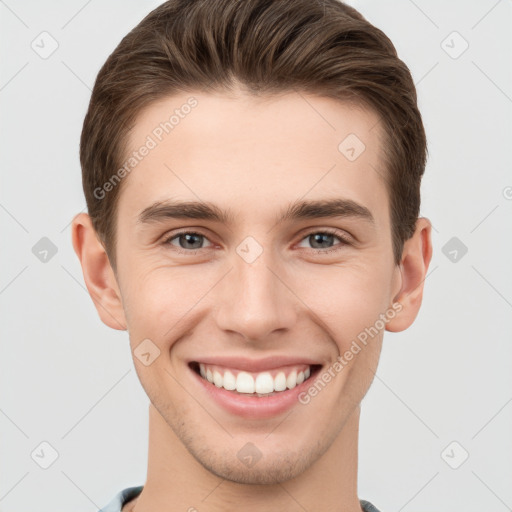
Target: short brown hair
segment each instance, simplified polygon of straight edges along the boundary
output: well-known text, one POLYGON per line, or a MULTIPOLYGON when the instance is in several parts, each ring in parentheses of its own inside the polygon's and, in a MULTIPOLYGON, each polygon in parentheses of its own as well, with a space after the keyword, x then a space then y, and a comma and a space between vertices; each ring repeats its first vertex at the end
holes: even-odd
POLYGON ((126 151, 128 135, 142 109, 155 101, 179 92, 195 91, 214 92, 230 89, 240 84, 251 94, 274 94, 297 91, 353 102, 377 112, 384 127, 383 159, 385 179, 390 201, 393 250, 396 265, 400 262, 404 243, 414 232, 420 205, 420 184, 427 158, 426 136, 417 103, 416 89, 408 67, 398 58, 396 50, 389 38, 353 8, 337 0, 168 0, 150 13, 124 37, 99 71, 83 126, 80 143, 80 158, 85 196, 92 223, 115 269, 116 206, 122 183, 112 188, 106 196, 99 198, 97 193, 122 164, 126 151))

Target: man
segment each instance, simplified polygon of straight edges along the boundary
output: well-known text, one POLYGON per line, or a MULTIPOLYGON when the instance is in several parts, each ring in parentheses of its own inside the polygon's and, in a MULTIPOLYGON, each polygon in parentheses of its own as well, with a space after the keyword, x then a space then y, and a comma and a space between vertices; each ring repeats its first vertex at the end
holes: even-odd
POLYGON ((419 217, 420 183, 426 160, 426 139, 411 75, 387 37, 352 8, 334 0, 318 2, 307 0, 170 0, 153 11, 121 41, 98 74, 83 127, 80 152, 88 214, 78 214, 73 221, 73 245, 82 265, 85 282, 103 323, 128 332, 137 375, 149 398, 149 451, 146 483, 120 491, 103 511, 143 512, 158 511, 377 511, 371 503, 357 497, 357 443, 361 402, 376 372, 384 331, 402 331, 412 324, 420 308, 424 282, 432 252, 429 220, 419 217))

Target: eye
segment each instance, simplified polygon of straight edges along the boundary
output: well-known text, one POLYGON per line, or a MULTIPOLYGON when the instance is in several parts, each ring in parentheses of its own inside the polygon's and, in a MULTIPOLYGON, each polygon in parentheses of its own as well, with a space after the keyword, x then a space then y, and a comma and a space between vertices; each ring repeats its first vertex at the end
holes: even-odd
MULTIPOLYGON (((206 247, 202 247, 204 240, 208 240, 205 235, 195 232, 186 231, 180 233, 174 234, 164 240, 164 244, 168 244, 173 246, 180 252, 191 252, 196 250, 202 249, 206 247), (175 240, 178 245, 176 245, 175 240)), ((213 245, 210 241, 210 246, 213 245)))
MULTIPOLYGON (((335 230, 328 229, 324 229, 320 231, 313 231, 303 237, 299 246, 304 248, 303 242, 310 243, 310 249, 325 253, 336 251, 347 245, 351 244, 350 239, 342 233, 335 230), (335 244, 336 239, 341 243, 335 244)), ((168 237, 163 241, 164 245, 170 245, 178 252, 186 254, 193 254, 197 251, 203 249, 214 246, 203 233, 191 231, 182 231, 184 232, 175 233, 168 237), (203 245, 205 241, 209 242, 207 246, 203 245)))
POLYGON ((304 237, 301 241, 301 243, 305 241, 310 244, 312 249, 316 250, 320 250, 320 252, 333 252, 327 250, 329 249, 338 250, 347 245, 350 245, 350 241, 348 237, 335 230, 325 229, 324 230, 311 232, 304 237), (336 239, 341 242, 338 247, 331 245, 336 239))

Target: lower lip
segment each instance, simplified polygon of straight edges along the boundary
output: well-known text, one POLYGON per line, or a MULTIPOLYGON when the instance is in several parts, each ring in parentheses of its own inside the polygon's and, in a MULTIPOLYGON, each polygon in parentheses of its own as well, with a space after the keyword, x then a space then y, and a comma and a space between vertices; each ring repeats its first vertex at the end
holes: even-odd
POLYGON ((190 370, 203 388, 214 401, 229 412, 244 418, 251 419, 262 419, 276 416, 290 409, 295 405, 300 405, 298 395, 310 387, 318 370, 314 371, 309 378, 299 385, 291 389, 274 394, 276 395, 259 397, 256 395, 246 395, 226 390, 218 387, 203 378, 191 368, 190 370))

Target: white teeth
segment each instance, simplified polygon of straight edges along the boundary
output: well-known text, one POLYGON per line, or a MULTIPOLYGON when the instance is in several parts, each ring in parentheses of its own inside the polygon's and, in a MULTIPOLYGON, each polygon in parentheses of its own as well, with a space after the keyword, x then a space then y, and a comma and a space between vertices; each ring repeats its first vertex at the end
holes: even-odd
POLYGON ((284 373, 285 372, 279 372, 275 378, 274 381, 274 390, 277 391, 284 391, 286 388, 286 377, 284 373))
POLYGON ((288 376, 286 382, 288 389, 292 389, 296 386, 297 382, 297 374, 296 370, 293 370, 288 376))
POLYGON ((217 387, 231 391, 235 390, 240 393, 251 394, 255 394, 262 396, 295 388, 296 386, 301 384, 310 377, 311 373, 310 366, 303 371, 292 370, 287 377, 284 371, 280 371, 273 377, 269 371, 258 373, 255 379, 251 373, 243 371, 238 372, 236 376, 231 371, 225 370, 222 374, 222 370, 208 368, 204 363, 199 363, 199 371, 201 376, 217 387))
POLYGON ((216 369, 213 373, 213 380, 214 384, 218 387, 223 387, 223 377, 216 369))
POLYGON ((236 379, 234 375, 229 371, 225 371, 224 376, 223 387, 227 390, 235 390, 236 388, 236 379))
POLYGON ((254 393, 255 389, 255 385, 253 377, 249 373, 245 372, 241 372, 237 374, 236 386, 236 390, 240 393, 254 393))
POLYGON ((269 372, 264 372, 259 374, 258 373, 255 383, 255 392, 260 394, 271 393, 274 391, 274 380, 269 372))

